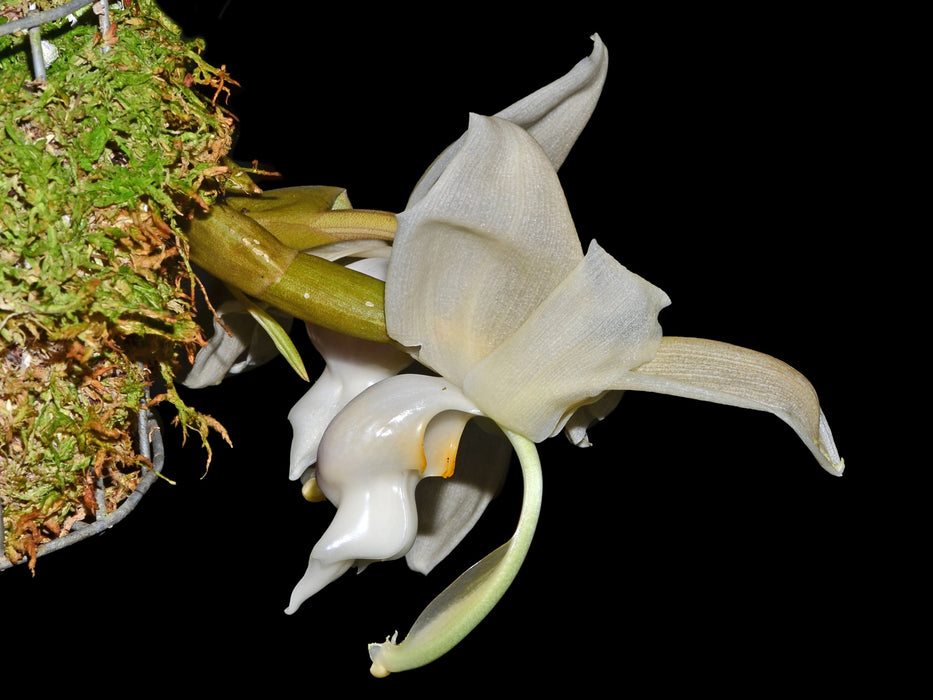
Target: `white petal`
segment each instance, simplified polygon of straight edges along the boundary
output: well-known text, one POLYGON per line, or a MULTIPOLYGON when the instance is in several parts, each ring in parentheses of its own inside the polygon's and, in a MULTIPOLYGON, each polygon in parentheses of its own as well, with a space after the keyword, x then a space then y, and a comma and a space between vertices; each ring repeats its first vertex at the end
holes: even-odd
POLYGON ((716 341, 694 338, 665 337, 655 357, 625 377, 619 388, 649 391, 698 399, 773 413, 791 426, 825 470, 836 476, 843 474, 844 464, 838 452, 815 390, 803 375, 785 363, 768 355, 744 348, 716 341))
POLYGON ((461 386, 467 372, 514 330, 579 263, 583 252, 555 171, 539 145, 522 129, 507 121, 473 115, 464 145, 425 197, 414 207, 398 216, 398 228, 386 283, 386 319, 389 336, 407 347, 420 347, 416 359, 461 386))
MULTIPOLYGON (((355 239, 351 240, 341 240, 312 248, 304 252, 328 260, 336 262, 344 258, 359 258, 367 260, 387 259, 391 252, 391 247, 387 242, 380 240, 355 239)), ((384 275, 375 274, 367 269, 361 269, 350 263, 349 267, 384 280, 384 275)))
MULTIPOLYGON (((601 94, 608 68, 608 52, 598 35, 593 35, 594 46, 590 56, 580 61, 570 72, 493 116, 509 120, 530 132, 547 154, 555 170, 559 169, 590 117, 601 94)), ((416 186, 408 202, 409 207, 424 197, 456 154, 463 144, 465 135, 449 146, 435 161, 416 186)))
POLYGON ((305 600, 321 590, 328 584, 336 580, 352 567, 354 562, 348 560, 325 563, 319 560, 312 559, 305 573, 291 593, 289 605, 284 612, 288 614, 293 614, 305 600))
POLYGON ((411 570, 427 574, 459 544, 480 518, 489 502, 499 493, 506 476, 512 450, 507 438, 494 426, 486 429, 480 420, 473 420, 466 427, 460 440, 455 472, 450 479, 424 479, 417 488, 416 497, 419 519, 418 536, 405 558, 411 570))
MULTIPOLYGON (((244 307, 238 301, 226 301, 217 308, 213 324, 213 333, 208 345, 198 351, 193 365, 183 381, 184 385, 190 388, 200 388, 218 384, 228 375, 241 373, 261 365, 279 355, 274 343, 244 307)), ((268 312, 273 315, 286 331, 291 325, 293 318, 274 308, 269 308, 268 312)))
POLYGON ((415 486, 423 476, 445 473, 451 446, 455 450, 466 420, 481 413, 458 389, 443 378, 411 374, 391 377, 374 385, 349 402, 328 427, 320 443, 316 473, 317 486, 338 509, 333 521, 312 551, 308 572, 293 593, 288 611, 294 611, 308 595, 320 589, 319 584, 329 582, 339 561, 344 570, 355 563, 392 559, 406 554, 416 536, 418 524, 414 495, 415 486), (455 414, 461 414, 457 420, 449 420, 455 414))
POLYGON ((498 423, 537 442, 549 437, 562 427, 577 408, 594 401, 607 389, 614 388, 629 371, 652 357, 660 343, 661 328, 657 320, 658 312, 670 303, 664 292, 627 270, 593 241, 582 262, 518 329, 468 374, 463 385, 464 392, 498 423))

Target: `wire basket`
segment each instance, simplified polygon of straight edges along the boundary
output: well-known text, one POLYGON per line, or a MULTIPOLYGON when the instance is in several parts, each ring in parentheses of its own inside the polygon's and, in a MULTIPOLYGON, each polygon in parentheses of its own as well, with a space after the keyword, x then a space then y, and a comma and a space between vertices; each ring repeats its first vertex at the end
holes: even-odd
MULTIPOLYGON (((95 514, 75 523, 69 532, 39 546, 36 552, 36 557, 53 552, 107 530, 122 521, 136 506, 151 486, 160 476, 165 460, 165 454, 160 425, 156 413, 146 408, 140 408, 138 415, 138 453, 151 464, 151 468, 143 467, 138 485, 116 508, 109 512, 106 508, 105 487, 103 478, 99 479, 95 491, 98 508, 95 514)), ((0 527, 0 570, 15 566, 14 562, 2 554, 3 531, 0 527)), ((28 561, 24 557, 18 564, 28 561)))

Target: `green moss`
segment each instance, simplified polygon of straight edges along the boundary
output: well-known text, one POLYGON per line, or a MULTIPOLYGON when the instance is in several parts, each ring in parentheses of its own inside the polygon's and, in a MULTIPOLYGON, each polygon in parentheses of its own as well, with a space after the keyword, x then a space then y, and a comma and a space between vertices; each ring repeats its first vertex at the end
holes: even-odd
MULTIPOLYGON (((102 37, 92 12, 85 11, 74 26, 67 18, 42 27, 42 35, 59 50, 40 84, 32 79, 27 38, 23 34, 0 37, 0 427, 0 504, 3 514, 4 554, 13 560, 34 555, 36 546, 67 529, 71 520, 93 512, 97 505, 89 496, 99 479, 105 479, 110 506, 131 492, 142 465, 133 440, 135 414, 153 382, 158 385, 157 399, 173 402, 185 430, 192 428, 206 439, 215 422, 184 405, 173 386, 174 370, 203 343, 193 306, 196 284, 186 254, 187 244, 179 222, 220 195, 231 172, 223 160, 230 147, 234 120, 224 107, 226 76, 200 59, 201 44, 184 39, 153 3, 142 0, 129 9, 111 11, 112 33, 102 37)), ((1 13, 14 20, 23 3, 5 3, 1 13)), ((40 11, 64 2, 37 2, 40 11)))

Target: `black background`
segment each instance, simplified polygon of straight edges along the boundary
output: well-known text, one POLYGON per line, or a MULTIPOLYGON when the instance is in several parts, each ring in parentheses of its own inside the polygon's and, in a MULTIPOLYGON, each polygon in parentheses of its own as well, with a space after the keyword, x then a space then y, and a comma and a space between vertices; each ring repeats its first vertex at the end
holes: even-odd
MULTIPOLYGON (((465 127, 469 111, 490 114, 561 75, 591 50, 590 34, 598 31, 610 50, 610 71, 602 101, 560 174, 582 240, 597 239, 625 265, 665 289, 674 303, 660 315, 666 334, 711 337, 770 353, 803 371, 818 390, 848 470, 841 480, 824 473, 788 427, 771 415, 663 396, 630 393, 607 422, 593 431, 594 448, 578 451, 558 437, 541 446, 546 484, 542 518, 529 558, 502 602, 456 650, 426 668, 379 680, 369 677, 366 644, 407 629, 419 610, 458 573, 510 535, 520 506, 518 472, 464 545, 427 578, 394 561, 345 576, 289 617, 281 611, 333 509, 327 504, 306 504, 287 475, 290 407, 307 388, 282 362, 185 397, 228 427, 236 448, 220 444, 206 475, 202 447, 167 427, 167 473, 178 485, 157 484, 128 519, 108 533, 40 560, 35 578, 22 567, 0 574, 0 603, 14 617, 0 626, 4 678, 46 686, 67 658, 69 682, 123 693, 129 686, 219 691, 257 686, 270 698, 298 692, 410 689, 480 691, 505 681, 537 689, 569 681, 575 690, 651 688, 648 696, 686 687, 755 695, 767 689, 821 688, 900 672, 875 662, 893 640, 888 627, 903 599, 890 579, 899 568, 888 506, 893 465, 866 457, 877 434, 858 428, 868 407, 857 368, 871 354, 858 323, 874 293, 860 236, 874 224, 863 193, 865 145, 858 147, 875 49, 840 28, 839 17, 687 13, 671 10, 557 13, 534 9, 532 18, 469 6, 368 10, 355 6, 237 2, 162 2, 188 33, 206 37, 208 61, 225 65, 240 85, 229 100, 242 125, 234 157, 275 167, 284 178, 268 185, 325 184, 347 187, 355 206, 400 211, 417 177, 465 127)), ((320 369, 309 343, 294 333, 313 374, 320 369)))

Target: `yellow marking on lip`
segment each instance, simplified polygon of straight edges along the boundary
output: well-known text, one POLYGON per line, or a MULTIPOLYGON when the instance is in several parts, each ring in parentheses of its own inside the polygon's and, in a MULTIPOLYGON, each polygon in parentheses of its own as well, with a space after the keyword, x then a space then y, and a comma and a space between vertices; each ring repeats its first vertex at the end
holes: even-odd
POLYGON ((422 448, 420 451, 420 461, 421 463, 419 469, 420 473, 424 474, 426 470, 427 466, 427 460, 425 452, 424 446, 422 443, 422 448))
POLYGON ((444 478, 448 478, 454 474, 458 447, 459 442, 451 442, 446 451, 444 457, 444 462, 445 466, 444 471, 440 474, 444 478))
POLYGON ((452 440, 442 449, 432 452, 431 464, 432 468, 426 475, 428 460, 424 448, 422 444, 420 472, 424 475, 429 476, 440 476, 444 478, 448 478, 453 475, 455 469, 458 446, 458 440, 452 440))

